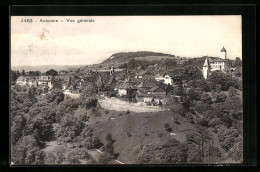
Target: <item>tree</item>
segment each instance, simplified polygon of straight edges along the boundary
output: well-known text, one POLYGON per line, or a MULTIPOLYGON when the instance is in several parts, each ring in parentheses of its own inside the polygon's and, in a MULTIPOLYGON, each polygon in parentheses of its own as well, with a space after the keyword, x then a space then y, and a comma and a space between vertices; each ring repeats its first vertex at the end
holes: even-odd
POLYGON ((66 151, 65 147, 63 146, 59 146, 58 148, 57 146, 56 153, 56 163, 59 164, 60 164, 65 161, 66 158, 64 154, 66 151))
POLYGON ((40 71, 29 71, 29 76, 35 77, 40 75, 41 74, 40 71))
POLYGON ((146 164, 153 163, 151 164, 168 163, 183 163, 187 162, 187 153, 188 149, 187 144, 182 144, 178 141, 174 139, 170 139, 167 143, 158 145, 158 144, 152 142, 152 143, 144 145, 141 145, 139 149, 136 153, 137 154, 136 159, 137 163, 146 164))
POLYGON ((125 63, 121 65, 120 64, 119 68, 127 68, 127 64, 125 63))
POLYGON ((11 69, 11 82, 15 82, 19 76, 17 75, 16 71, 12 71, 11 69))
POLYGON ((225 93, 217 93, 213 94, 213 102, 217 103, 224 102, 226 100, 227 96, 225 93))
POLYGON ((31 164, 42 164, 44 159, 44 155, 43 151, 40 150, 37 144, 37 141, 33 135, 30 135, 22 137, 19 141, 18 141, 16 145, 12 147, 11 154, 11 161, 15 163, 14 164, 18 165, 31 164))
POLYGON ((79 119, 74 116, 74 115, 67 114, 65 115, 64 115, 60 122, 60 124, 58 128, 57 129, 56 133, 55 133, 58 140, 66 142, 71 142, 75 137, 79 136, 81 132, 84 127, 84 123, 79 119))
POLYGON ((230 97, 236 96, 237 94, 237 90, 233 87, 232 86, 230 87, 229 88, 228 92, 230 97))
POLYGON ((35 102, 33 103, 37 102, 37 98, 35 96, 37 92, 35 91, 37 91, 37 87, 33 86, 33 87, 28 88, 27 92, 29 100, 32 102, 35 102))
POLYGON ((22 70, 22 76, 25 76, 25 70, 22 70))
POLYGON ((38 116, 32 117, 28 122, 24 131, 25 136, 26 135, 30 135, 35 134, 35 135, 37 139, 37 143, 41 144, 43 142, 47 140, 48 140, 52 133, 52 125, 45 120, 42 116, 38 114, 38 116))
POLYGON ((91 97, 95 97, 97 93, 97 86, 93 83, 89 83, 91 84, 87 84, 82 91, 81 96, 83 98, 91 97))
POLYGON ((53 153, 49 152, 48 152, 45 157, 45 164, 48 164, 46 165, 51 164, 55 164, 56 158, 53 153))
POLYGON ((112 136, 112 134, 110 132, 108 135, 107 133, 106 139, 108 142, 112 142, 113 141, 112 136))
POLYGON ((129 61, 127 65, 129 69, 132 69, 136 67, 136 61, 133 59, 129 60, 129 61))
POLYGON ((46 74, 46 75, 51 76, 57 76, 58 74, 58 72, 53 69, 51 69, 47 71, 46 74))
POLYGON ((53 89, 58 89, 62 90, 62 80, 58 78, 52 77, 51 81, 53 86, 53 89))
POLYGON ((80 164, 79 157, 78 159, 77 153, 78 152, 76 152, 73 150, 69 152, 67 156, 67 161, 71 164, 80 164))
POLYGON ((237 56, 232 66, 233 67, 242 67, 242 60, 238 57, 237 56))
POLYGON ((238 131, 235 129, 223 129, 218 132, 218 136, 220 144, 223 148, 225 151, 229 151, 231 147, 233 147, 236 142, 237 139, 239 135, 238 136, 238 131))
POLYGON ((46 95, 47 100, 50 102, 54 102, 54 101, 58 104, 63 101, 65 96, 63 92, 62 91, 58 89, 55 89, 53 90, 46 95))
POLYGON ((172 128, 171 128, 169 123, 166 123, 164 127, 165 127, 166 131, 171 132, 172 132, 172 128))
POLYGON ((203 92, 200 97, 200 100, 206 103, 211 104, 212 102, 211 97, 208 93, 204 92, 203 92))
POLYGON ((242 75, 242 67, 236 67, 234 71, 233 70, 233 74, 237 77, 241 77, 242 75))
POLYGON ((206 112, 208 110, 212 110, 212 106, 209 104, 201 101, 197 101, 195 107, 194 108, 197 112, 202 113, 206 112))
POLYGON ((23 132, 22 132, 25 125, 26 125, 26 121, 23 115, 19 116, 21 115, 13 117, 12 118, 11 134, 11 144, 14 145, 15 145, 22 136, 23 132))
POLYGON ((188 93, 188 100, 198 100, 196 101, 200 100, 200 98, 202 91, 198 90, 200 89, 190 88, 189 92, 188 93))
POLYGON ((209 77, 208 76, 207 82, 213 84, 210 86, 213 86, 212 90, 219 91, 228 91, 229 87, 232 86, 235 88, 238 88, 239 86, 238 80, 236 78, 232 78, 231 75, 231 74, 224 73, 221 71, 213 71, 209 77), (214 87, 215 85, 215 89, 214 87))

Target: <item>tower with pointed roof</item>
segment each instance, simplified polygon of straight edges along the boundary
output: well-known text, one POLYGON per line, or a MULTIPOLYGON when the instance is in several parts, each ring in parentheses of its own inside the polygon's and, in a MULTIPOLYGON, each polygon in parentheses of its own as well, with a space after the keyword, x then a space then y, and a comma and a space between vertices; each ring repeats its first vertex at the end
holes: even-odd
POLYGON ((226 59, 227 52, 225 48, 224 49, 224 45, 220 52, 220 58, 222 59, 226 59))
POLYGON ((203 67, 203 76, 206 80, 210 72, 210 66, 208 58, 208 56, 205 60, 203 67))

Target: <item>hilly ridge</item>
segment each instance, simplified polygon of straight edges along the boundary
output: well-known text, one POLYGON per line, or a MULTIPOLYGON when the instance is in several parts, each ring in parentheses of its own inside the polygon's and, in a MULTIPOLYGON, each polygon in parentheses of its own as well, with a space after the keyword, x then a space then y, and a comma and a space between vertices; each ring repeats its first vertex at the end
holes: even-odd
POLYGON ((136 52, 122 52, 113 54, 107 59, 102 62, 103 64, 106 63, 116 62, 118 63, 127 62, 131 59, 140 60, 149 60, 150 57, 152 57, 152 60, 158 59, 158 60, 162 58, 175 58, 175 55, 162 53, 146 51, 138 51, 136 52))
POLYGON ((47 71, 51 69, 58 70, 56 71, 63 70, 67 70, 73 68, 83 67, 85 65, 41 65, 37 66, 11 66, 11 70, 18 70, 20 71, 25 70, 25 72, 34 71, 46 72, 47 71))

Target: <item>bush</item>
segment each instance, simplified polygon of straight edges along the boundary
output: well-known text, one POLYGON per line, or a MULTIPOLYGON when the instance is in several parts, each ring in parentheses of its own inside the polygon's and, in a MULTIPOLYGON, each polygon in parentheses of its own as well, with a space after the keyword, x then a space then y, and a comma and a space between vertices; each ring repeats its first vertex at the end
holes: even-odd
POLYGON ((77 152, 76 152, 73 150, 69 152, 66 158, 66 161, 70 163, 71 164, 80 164, 79 158, 77 154, 77 152))
POLYGON ((63 101, 65 96, 63 92, 62 91, 58 89, 55 89, 53 90, 49 93, 46 95, 46 97, 49 103, 50 102, 54 102, 54 101, 58 104, 63 101))
POLYGON ((213 101, 216 103, 225 102, 225 101, 227 97, 227 95, 223 93, 215 93, 213 96, 213 101))
POLYGON ((237 91, 234 87, 230 86, 232 87, 229 87, 228 93, 230 97, 236 96, 237 95, 237 91))
POLYGON ((166 123, 164 127, 165 127, 166 131, 171 132, 172 132, 172 128, 171 128, 169 123, 166 123))
POLYGON ((191 112, 190 114, 189 111, 186 115, 186 117, 184 118, 188 119, 186 120, 192 124, 194 124, 194 118, 191 112))
POLYGON ((152 143, 141 146, 140 147, 135 153, 136 155, 136 162, 139 163, 144 164, 148 164, 153 163, 151 164, 176 163, 183 163, 187 162, 187 154, 188 148, 186 144, 182 144, 176 140, 172 139, 167 142, 168 143, 162 144, 157 144, 152 142, 152 143))
POLYGON ((225 151, 229 151, 231 147, 233 147, 237 139, 238 135, 239 136, 238 132, 239 134, 238 130, 234 129, 223 129, 219 131, 218 136, 220 144, 223 148, 225 151))
POLYGON ((233 112, 231 115, 233 119, 240 121, 242 120, 243 115, 242 111, 238 111, 240 112, 233 112))
POLYGON ((228 157, 233 159, 234 161, 238 162, 242 162, 243 154, 243 144, 242 142, 238 142, 234 147, 232 150, 232 151, 229 152, 228 157))
POLYGON ((203 92, 200 97, 200 100, 205 103, 211 104, 212 102, 211 97, 208 93, 204 92, 203 92))
POLYGON ((94 98, 85 98, 87 99, 83 99, 85 100, 85 104, 86 110, 88 110, 92 107, 96 107, 98 102, 98 100, 94 98))
POLYGON ((209 127, 208 123, 210 122, 205 118, 200 118, 202 119, 197 119, 199 120, 195 123, 198 125, 204 127, 209 127))
POLYGON ((11 160, 14 164, 18 165, 35 164, 40 165, 38 164, 43 164, 45 155, 43 151, 39 148, 36 138, 32 135, 27 135, 29 136, 25 136, 20 139, 15 146, 12 146, 11 153, 11 160))
POLYGON ((81 120, 77 118, 73 115, 66 115, 61 119, 60 124, 55 134, 59 141, 71 142, 75 137, 79 136, 84 126, 84 124, 81 120))
POLYGON ((175 120, 174 123, 178 125, 180 125, 180 122, 177 120, 175 120))
POLYGON ((49 164, 55 164, 56 160, 56 156, 54 156, 54 154, 50 152, 49 151, 45 157, 44 163, 48 165, 49 164))
POLYGON ((128 132, 127 131, 127 136, 129 137, 133 136, 128 132))
POLYGON ((210 104, 205 103, 201 101, 197 101, 194 109, 198 112, 201 113, 203 113, 209 110, 212 110, 212 108, 210 104))
POLYGON ((112 134, 110 132, 108 135, 107 133, 106 139, 108 142, 112 142, 113 141, 112 136, 112 134))
POLYGON ((98 162, 102 164, 106 164, 110 163, 113 159, 113 155, 112 155, 109 153, 105 153, 101 154, 98 158, 98 162))

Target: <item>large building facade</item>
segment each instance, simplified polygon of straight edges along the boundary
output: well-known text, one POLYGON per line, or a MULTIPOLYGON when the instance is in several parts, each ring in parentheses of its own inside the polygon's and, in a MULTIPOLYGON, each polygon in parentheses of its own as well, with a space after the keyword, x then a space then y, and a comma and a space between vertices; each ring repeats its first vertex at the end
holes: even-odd
POLYGON ((206 80, 207 79, 210 73, 210 72, 218 70, 223 71, 225 71, 230 68, 230 63, 228 59, 227 58, 227 54, 226 54, 227 52, 225 48, 224 49, 224 45, 220 52, 220 57, 218 58, 208 58, 208 57, 206 58, 204 63, 202 73, 203 71, 203 76, 206 80))

